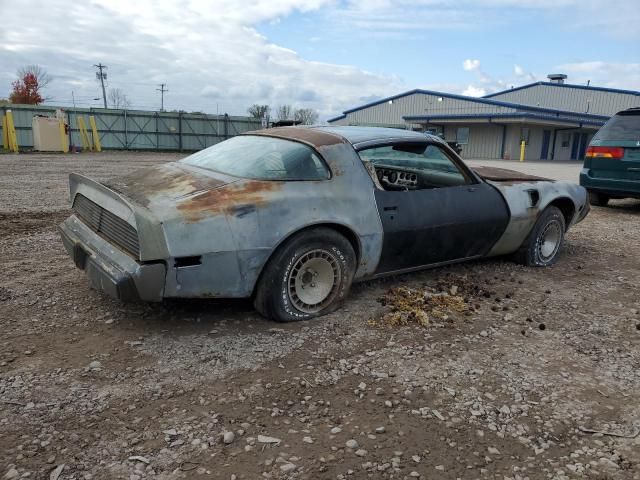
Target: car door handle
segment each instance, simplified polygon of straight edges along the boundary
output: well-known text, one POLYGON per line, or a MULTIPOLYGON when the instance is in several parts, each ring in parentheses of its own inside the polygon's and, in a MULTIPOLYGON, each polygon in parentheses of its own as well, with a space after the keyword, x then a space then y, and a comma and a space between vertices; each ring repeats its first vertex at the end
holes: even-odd
POLYGON ((470 192, 475 192, 476 190, 476 188, 474 187, 469 187, 468 190, 470 192))
POLYGON ((398 207, 396 206, 385 206, 384 208, 383 206, 383 211, 397 211, 398 209, 398 207))
POLYGON ((640 172, 640 168, 636 168, 633 167, 626 169, 631 172, 640 172))

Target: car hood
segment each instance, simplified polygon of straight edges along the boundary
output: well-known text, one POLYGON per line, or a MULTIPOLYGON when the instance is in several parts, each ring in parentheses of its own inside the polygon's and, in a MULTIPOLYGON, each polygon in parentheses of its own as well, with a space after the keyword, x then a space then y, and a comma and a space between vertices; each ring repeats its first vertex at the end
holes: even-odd
POLYGON ((183 164, 174 162, 141 169, 127 175, 110 179, 102 184, 115 192, 132 204, 148 211, 158 220, 181 219, 187 221, 198 221, 217 214, 240 210, 250 205, 254 208, 265 199, 269 192, 280 187, 280 182, 264 181, 239 178, 183 164))

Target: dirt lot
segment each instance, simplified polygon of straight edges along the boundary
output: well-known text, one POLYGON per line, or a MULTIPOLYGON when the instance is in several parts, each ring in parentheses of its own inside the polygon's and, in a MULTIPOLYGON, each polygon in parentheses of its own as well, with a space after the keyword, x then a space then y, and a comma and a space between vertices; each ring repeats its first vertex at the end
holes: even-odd
MULTIPOLYGON (((168 302, 160 305, 120 304, 92 290, 64 251, 54 228, 68 213, 66 174, 75 170, 101 179, 176 156, 108 153, 99 155, 0 155, 0 478, 70 479, 215 478, 235 479, 284 478, 317 479, 404 478, 640 478, 640 201, 617 201, 609 208, 594 208, 588 218, 570 232, 559 264, 546 270, 524 268, 499 258, 356 285, 344 308, 325 318, 305 323, 281 325, 259 318, 248 302, 168 302), (449 293, 449 303, 432 308, 426 321, 403 324, 387 312, 398 299, 424 298, 424 291, 449 293)), ((553 176, 555 165, 513 163, 508 166, 553 176)), ((577 175, 578 166, 560 166, 563 175, 577 175)))

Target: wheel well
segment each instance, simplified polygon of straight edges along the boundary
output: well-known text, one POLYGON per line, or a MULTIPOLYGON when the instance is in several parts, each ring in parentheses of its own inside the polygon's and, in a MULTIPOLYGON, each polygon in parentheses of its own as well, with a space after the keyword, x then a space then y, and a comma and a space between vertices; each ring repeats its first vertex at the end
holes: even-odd
POLYGON ((283 239, 280 242, 273 250, 263 265, 254 285, 252 296, 253 297, 264 272, 265 268, 275 253, 293 237, 301 233, 315 228, 322 227, 328 228, 336 231, 345 237, 353 247, 356 257, 356 265, 359 264, 361 253, 361 246, 357 234, 347 226, 335 223, 326 222, 328 223, 320 223, 307 226, 292 232, 283 239))
POLYGON ((565 225, 567 229, 570 223, 573 218, 576 209, 574 204, 572 200, 566 197, 563 197, 556 199, 549 204, 556 207, 560 209, 565 219, 565 225))

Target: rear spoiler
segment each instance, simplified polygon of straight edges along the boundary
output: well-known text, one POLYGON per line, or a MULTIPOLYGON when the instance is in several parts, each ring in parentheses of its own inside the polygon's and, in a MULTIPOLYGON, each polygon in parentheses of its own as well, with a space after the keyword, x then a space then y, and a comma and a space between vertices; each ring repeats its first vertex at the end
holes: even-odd
POLYGON ((81 194, 112 213, 124 220, 135 228, 137 228, 133 205, 122 196, 100 183, 88 177, 74 173, 69 174, 70 202, 72 207, 77 195, 81 194))
POLYGON ((82 175, 71 173, 69 177, 71 207, 77 195, 82 195, 124 220, 138 231, 140 247, 140 261, 152 261, 167 258, 169 254, 165 241, 161 223, 153 215, 150 211, 136 204, 131 203, 126 197, 101 183, 82 175))

